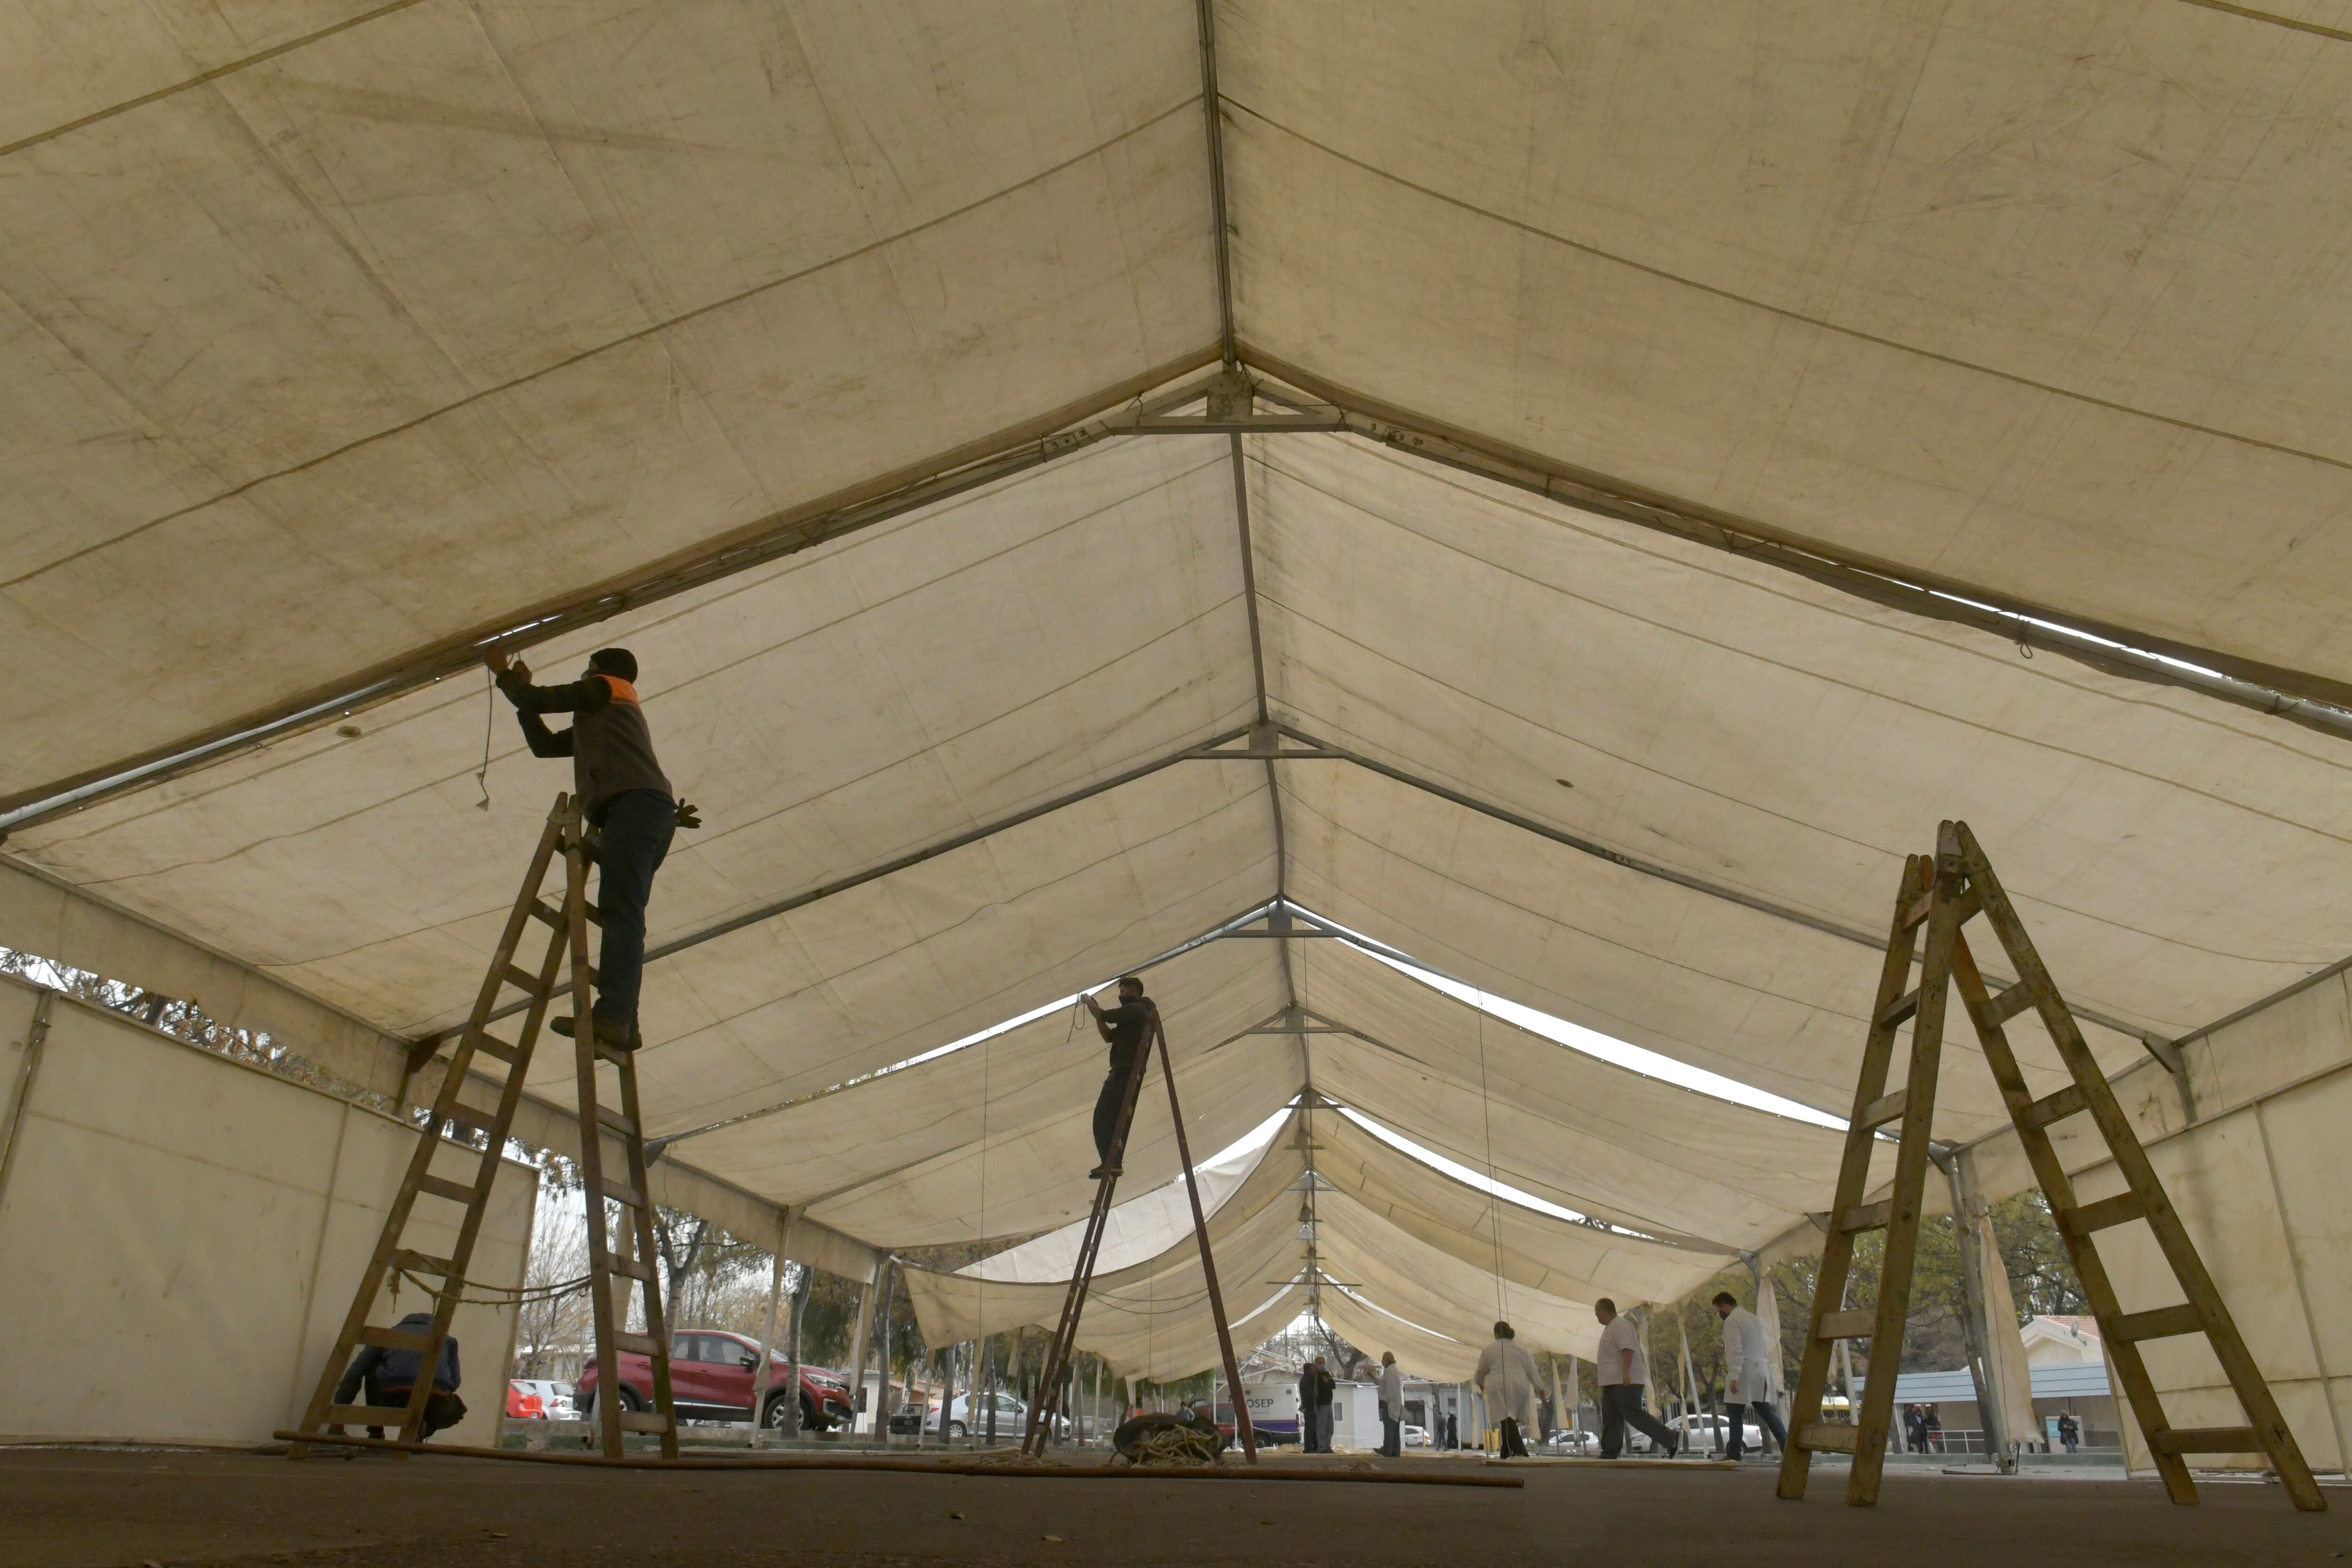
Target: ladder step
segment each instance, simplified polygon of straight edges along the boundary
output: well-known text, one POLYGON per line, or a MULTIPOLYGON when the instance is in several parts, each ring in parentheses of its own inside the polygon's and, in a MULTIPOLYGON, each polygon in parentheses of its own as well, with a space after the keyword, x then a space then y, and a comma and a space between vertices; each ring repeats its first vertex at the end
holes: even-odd
POLYGON ((355 1337, 355 1343, 383 1348, 413 1352, 421 1356, 427 1348, 429 1336, 421 1332, 365 1325, 355 1337))
POLYGON ((628 1068, 634 1065, 635 1052, 620 1050, 598 1041, 595 1045, 595 1054, 599 1058, 618 1068, 628 1068))
POLYGON ((454 1125, 459 1132, 468 1135, 480 1134, 496 1138, 496 1113, 461 1105, 453 1106, 439 1113, 441 1119, 454 1125))
POLYGON ((1856 1452, 1859 1427, 1850 1425, 1817 1423, 1800 1426, 1796 1435, 1798 1447, 1806 1450, 1840 1452, 1851 1454, 1856 1452))
POLYGON ((1921 993, 1916 988, 1893 1003, 1880 1015, 1879 1023, 1882 1027, 1892 1028, 1910 1018, 1916 1013, 1921 993))
POLYGON ((2028 987, 2021 980, 1991 997, 1987 1007, 1989 1022, 1996 1026, 2033 1007, 2033 1001, 2028 987))
POLYGON ((330 1405, 325 1419, 329 1425, 369 1425, 395 1429, 401 1426, 404 1419, 404 1406, 330 1405))
POLYGON ((1816 1337, 1823 1341, 1874 1337, 1878 1315, 1875 1309, 1858 1309, 1822 1314, 1816 1337))
POLYGON ((509 964, 504 968, 503 976, 505 984, 519 989, 531 996, 538 997, 544 993, 538 975, 531 974, 512 964, 509 964))
POLYGON ((419 1178, 418 1192, 429 1194, 470 1206, 475 1198, 475 1188, 468 1184, 428 1174, 419 1178))
POLYGON ((2088 1110, 2087 1098, 2078 1085, 2069 1086, 2028 1105, 2018 1118, 2027 1126, 2038 1131, 2068 1116, 2088 1110))
POLYGON ((2126 1193, 2059 1212, 2056 1217, 2061 1227, 2077 1237, 2084 1237, 2103 1229, 2146 1217, 2146 1208, 2137 1194, 2126 1193))
POLYGON ((608 1180, 603 1184, 602 1196, 635 1209, 643 1210, 646 1206, 644 1195, 635 1189, 619 1182, 608 1180))
POLYGON ((2121 1315, 2113 1321, 2114 1331, 2119 1339, 2131 1342, 2204 1332, 2204 1325, 2195 1308, 2186 1303, 2178 1306, 2121 1315))
POLYGON ((475 1036, 474 1047, 476 1051, 510 1066, 517 1062, 520 1054, 516 1047, 486 1033, 475 1036))
POLYGON ((1936 895, 1932 889, 1905 910, 1898 926, 1898 931, 1906 932, 1914 930, 1927 920, 1933 910, 1936 895))
POLYGON ((1836 1227, 1842 1234, 1885 1228, 1890 1222, 1893 1206, 1891 1199, 1860 1206, 1839 1216, 1836 1227))
MULTIPOLYGON (((534 900, 531 915, 544 923, 558 930, 563 929, 564 923, 561 909, 541 900, 534 900)), ((595 904, 590 903, 585 906, 585 915, 589 923, 601 926, 601 915, 595 904)))
POLYGON ((393 1261, 394 1267, 413 1272, 435 1275, 446 1280, 458 1278, 455 1265, 451 1260, 404 1249, 394 1251, 393 1261))
POLYGON ((2263 1452, 2259 1434, 2252 1427, 2209 1427, 2205 1428, 2175 1428, 2147 1435, 2150 1448, 2156 1453, 2170 1455, 2263 1452))
POLYGON ((1858 1132, 1867 1132, 1903 1118, 1907 1107, 1907 1086, 1874 1100, 1864 1108, 1851 1131, 1858 1132))
POLYGON ((672 1419, 657 1412, 625 1412, 619 1413, 619 1424, 623 1431, 645 1433, 667 1434, 672 1430, 672 1419))
POLYGON ((646 1336, 615 1331, 613 1336, 615 1350, 653 1358, 657 1352, 656 1342, 646 1336))
POLYGON ((608 1257, 607 1268, 609 1272, 636 1279, 650 1285, 657 1282, 656 1273, 650 1266, 636 1260, 608 1257))
POLYGON ((633 1139, 638 1136, 638 1126, 635 1121, 609 1109, 600 1106, 596 1110, 596 1119, 600 1125, 616 1133, 625 1139, 633 1139))

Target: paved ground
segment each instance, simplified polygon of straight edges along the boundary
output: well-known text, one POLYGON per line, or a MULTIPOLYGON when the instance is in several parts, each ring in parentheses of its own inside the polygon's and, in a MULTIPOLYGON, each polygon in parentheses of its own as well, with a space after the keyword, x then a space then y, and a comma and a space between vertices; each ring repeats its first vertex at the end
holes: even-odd
MULTIPOLYGON (((1274 1565, 1663 1564, 2011 1563, 2083 1568, 2179 1563, 2212 1568, 2352 1563, 2352 1490, 2332 1489, 2330 1514, 2297 1515, 2273 1485, 2213 1484, 2198 1509, 2171 1507, 2151 1482, 1890 1475, 1875 1510, 1845 1509, 1841 1471, 1817 1471, 1815 1499, 1797 1505, 1775 1500, 1771 1470, 1530 1466, 1524 1491, 1305 1484, 961 1478, 845 1473, 654 1474, 445 1458, 288 1461, 246 1453, 0 1449, 0 1568, 102 1568, 226 1563, 456 1568, 658 1568, 691 1564, 803 1563, 838 1568, 932 1563, 1274 1565)), ((1417 1469, 1469 1462, 1431 1458, 1402 1461, 1417 1469)))

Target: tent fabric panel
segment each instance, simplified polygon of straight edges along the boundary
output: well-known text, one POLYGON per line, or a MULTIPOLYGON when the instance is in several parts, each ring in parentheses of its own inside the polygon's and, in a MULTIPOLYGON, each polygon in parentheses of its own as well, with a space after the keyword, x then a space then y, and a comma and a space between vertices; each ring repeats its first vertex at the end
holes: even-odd
MULTIPOLYGON (((1097 1158, 1091 1134, 1092 1104, 1101 1073, 1088 1068, 1076 1076, 1079 1092, 1058 1118, 1018 1137, 969 1144, 921 1162, 909 1171, 813 1205, 810 1212, 844 1230, 903 1246, 982 1240, 1054 1228, 1084 1215, 1092 1203, 1094 1184, 1086 1177, 1097 1158)), ((1191 1146, 1197 1156, 1213 1153, 1241 1138, 1296 1095, 1299 1084, 1296 1063, 1261 1039, 1244 1039, 1203 1050, 1189 1048, 1178 1052, 1178 1079, 1191 1146)), ((1130 1178, 1153 1184, 1173 1179, 1180 1169, 1163 1086, 1157 1068, 1142 1092, 1123 1164, 1130 1178)))
MULTIPOLYGON (((534 649, 539 679, 570 679, 593 647, 621 643, 637 652, 646 710, 672 784, 702 808, 706 828, 678 836, 648 917, 656 945, 1114 775, 1242 723, 1254 701, 1248 675, 1228 656, 1247 642, 1223 460, 1215 442, 1177 441, 1117 444, 534 649), (1117 601, 1117 616, 1071 614, 1087 601, 1117 601)), ((483 680, 443 682, 356 716, 356 739, 323 726, 142 792, 19 832, 14 848, 49 869, 213 942, 399 1031, 429 1028, 461 1017, 552 794, 571 784, 569 766, 531 759, 509 714, 483 680)))
MULTIPOLYGON (((1263 786, 1211 763, 1168 771, 863 888, 723 936, 648 967, 640 1014, 647 1027, 644 1083, 648 1125, 680 1131, 835 1086, 987 1027, 1186 942, 1270 898, 1275 878, 1270 804, 1263 786)), ((533 1085, 560 1099, 564 1086, 551 1067, 533 1085)))
POLYGON ((1558 1151, 1551 1168, 1571 1187, 1582 1171, 1638 1170, 1625 1188, 1610 1194, 1607 1175, 1591 1196, 1621 1210, 1647 1209, 1650 1222, 1687 1233, 1704 1228, 1696 1221, 1668 1219, 1679 1196, 1691 1215, 1724 1215, 1743 1203, 1792 1216, 1834 1180, 1843 1147, 1841 1133, 1667 1083, 1498 1020, 1343 941, 1306 948, 1297 965, 1301 999, 1315 1014, 1362 1028, 1378 1045, 1343 1036, 1314 1037, 1318 1052, 1385 1058, 1443 1086, 1440 1093, 1476 1097, 1474 1107, 1428 1102, 1414 1125, 1443 1130, 1450 1144, 1478 1147, 1497 1105, 1514 1118, 1539 1120, 1550 1128, 1535 1146, 1558 1151), (1733 1202, 1728 1206, 1710 1190, 1719 1185, 1733 1202))
POLYGON ((1514 1284, 1559 1298, 1589 1300, 1604 1295, 1631 1300, 1676 1299, 1730 1262, 1732 1255, 1706 1253, 1561 1219, 1512 1201, 1496 1199, 1395 1151, 1341 1114, 1326 1114, 1316 1119, 1316 1171, 1318 1178, 1396 1228, 1468 1264, 1494 1269, 1514 1284))
POLYGON ((2352 630, 2326 606, 2352 567, 2342 279, 2312 271, 2346 232, 2346 151, 2325 127, 2352 70, 2339 46, 2204 8, 2060 5, 2028 21, 1982 6, 1855 20, 1826 4, 1810 23, 1780 8, 1682 5, 1665 11, 1590 5, 1542 20, 1410 7, 1341 22, 1334 6, 1225 5, 1219 28, 1238 323, 1245 344, 1434 420, 1848 551, 2057 609, 2340 681, 2352 674, 2352 630), (1823 51, 1789 42, 1834 36, 1851 44, 1823 51))
POLYGON ((2079 1004, 2175 1036, 2352 950, 2352 910, 2338 868, 2352 848, 2342 743, 2273 717, 2103 674, 2063 658, 2023 659, 2002 639, 1863 602, 1770 568, 1543 500, 1361 442, 1259 442, 1252 522, 1262 545, 1263 625, 1287 717, 1332 741, 1612 847, 1873 937, 1882 931, 1905 855, 1930 851, 1939 816, 1970 822, 2041 945, 2079 1004), (1478 613, 1427 614, 1429 603, 1478 606, 1478 613))
POLYGON ((924 19, 890 5, 796 29, 719 5, 625 49, 636 91, 614 93, 612 33, 635 26, 617 5, 545 22, 422 5, 18 153, 0 205, 18 243, 0 263, 0 289, 61 352, 12 355, 0 374, 0 406, 47 406, 18 489, 36 509, 1 567, 7 634, 55 678, 14 688, 0 793, 25 789, 162 745, 669 558, 776 514, 920 465, 1206 353, 1217 319, 1190 11, 1165 3, 1118 18, 1099 7, 924 19), (944 100, 929 90, 931 48, 1027 63, 944 100), (892 84, 845 140, 830 95, 892 84), (792 200, 744 199, 789 177, 792 200))
POLYGON ((1326 1272, 1388 1310, 1466 1343, 1484 1346, 1496 1321, 1510 1321, 1517 1335, 1531 1351, 1589 1355, 1600 1333, 1588 1302, 1563 1299, 1509 1281, 1406 1234, 1344 1196, 1327 1193, 1318 1197, 1318 1256, 1326 1272))
MULTIPOLYGON (((803 1102, 682 1140, 672 1146, 693 1159, 722 1165, 734 1180, 802 1205, 859 1194, 873 1198, 940 1158, 1001 1151, 1052 1132, 1082 1110, 1087 1118, 1106 1070, 1105 1044, 1074 1005, 950 1053, 803 1102)), ((1146 978, 1182 1072, 1217 1044, 1280 1005, 1280 978, 1272 954, 1249 942, 1213 942, 1154 968, 1146 978)), ((1131 1164, 1161 1156, 1155 1143, 1166 1135, 1165 1096, 1155 1069, 1141 1099, 1131 1164)), ((952 1214, 969 1209, 983 1193, 950 1194, 952 1214)), ((1082 1175, 1091 1158, 1066 1175, 1082 1175)))

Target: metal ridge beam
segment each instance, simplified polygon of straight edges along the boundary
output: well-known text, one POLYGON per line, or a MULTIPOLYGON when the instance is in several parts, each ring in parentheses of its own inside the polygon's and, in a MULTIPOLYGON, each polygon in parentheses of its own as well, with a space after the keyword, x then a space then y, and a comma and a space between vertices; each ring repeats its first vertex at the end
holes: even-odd
POLYGON ((1776 528, 1476 435, 1354 393, 1244 343, 1244 362, 1337 409, 1347 431, 1362 438, 1603 516, 1774 565, 1884 605, 1971 627, 2079 661, 2109 674, 2174 686, 2288 719, 2340 739, 2352 738, 2352 683, 2217 651, 2054 608, 1955 579, 1848 552, 1776 528), (2179 667, 2181 662, 2218 673, 2219 678, 2179 667))
POLYGON ((629 574, 532 605, 232 720, 98 767, 0 798, 0 835, 208 764, 239 750, 399 697, 441 678, 472 669, 492 647, 520 648, 829 542, 1043 466, 1133 429, 1139 421, 1202 397, 1214 378, 1201 378, 1139 404, 1152 390, 1218 362, 1213 350, 1196 351, 1073 404, 888 475, 753 521, 629 574))

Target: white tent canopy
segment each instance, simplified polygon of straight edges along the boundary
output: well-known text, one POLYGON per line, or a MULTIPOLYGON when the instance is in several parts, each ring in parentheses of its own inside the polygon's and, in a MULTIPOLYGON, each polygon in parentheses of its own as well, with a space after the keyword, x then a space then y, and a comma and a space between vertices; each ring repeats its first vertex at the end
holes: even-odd
MULTIPOLYGON (((1200 939, 1283 900, 1494 994, 1836 1117, 1847 1109, 1895 879, 1947 816, 1970 822, 2112 1070, 2352 953, 2352 356, 2337 255, 2352 227, 2352 150, 2336 130, 2352 44, 2273 18, 2189 4, 1879 13, 1596 0, 1545 9, 1042 0, 1005 6, 687 4, 649 34, 629 6, 308 0, 295 7, 0 14, 0 811, 14 890, 68 883, 155 927, 382 1035, 428 1040, 460 1018, 561 770, 530 759, 476 664, 493 637, 562 676, 600 645, 630 646, 664 766, 709 826, 679 840, 653 898, 641 1082, 665 1163, 877 1248, 1029 1237, 1084 1213, 1100 1044, 1066 1011, 942 1048, 1153 960, 1194 1151, 1222 1149, 1286 1105, 1333 1105, 1601 1228, 1503 1202, 1318 1109, 1318 1309, 1448 1376, 1496 1284, 1564 1349, 1591 1293, 1661 1300, 1803 1229, 1830 1199, 1835 1133, 1643 1078, 1488 1017, 1338 940, 1200 939)), ((1129 1365, 1194 1370, 1201 1326, 1145 1299, 1108 1336, 1129 1365)), ((2003 1124, 1983 1066, 1957 1040, 1937 1090, 1936 1135, 1964 1143, 2003 1124)), ((1310 1289, 1302 1242, 1234 1239, 1234 1311, 1310 1289)), ((1174 1179, 1173 1133, 1155 1087, 1129 1155, 1130 1194, 1174 1179)), ((2037 1089, 2060 1081, 2046 1043, 2020 1037, 2037 1089)), ((565 1105, 570 1069, 544 1061, 532 1091, 565 1105)))

